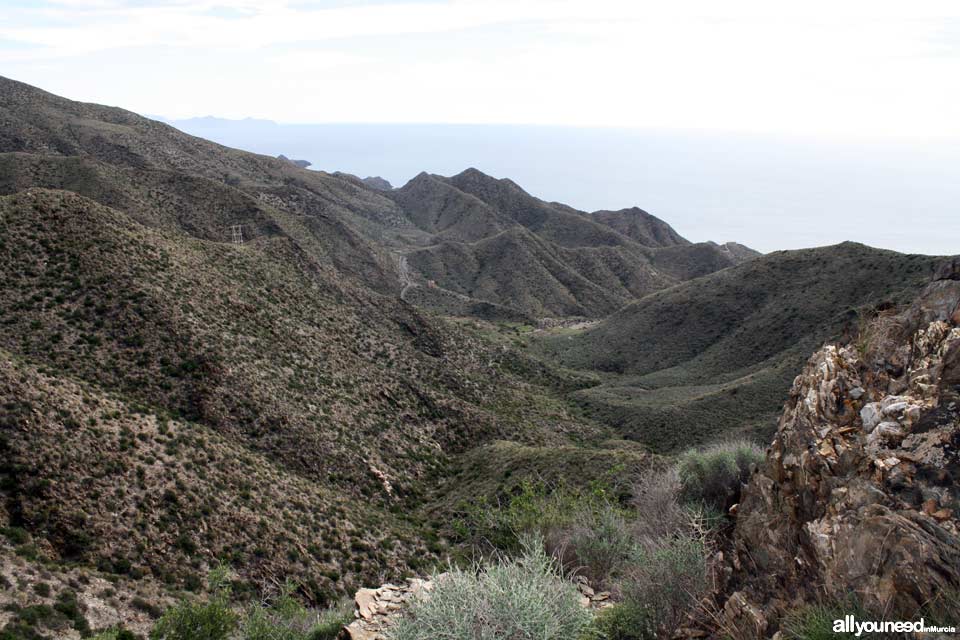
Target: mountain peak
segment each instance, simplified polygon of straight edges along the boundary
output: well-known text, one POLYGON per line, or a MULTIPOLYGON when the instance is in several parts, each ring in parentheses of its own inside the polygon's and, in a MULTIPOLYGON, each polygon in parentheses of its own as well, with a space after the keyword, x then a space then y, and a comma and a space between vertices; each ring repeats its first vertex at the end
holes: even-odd
POLYGON ((638 207, 634 207, 613 211, 597 211, 592 214, 593 219, 613 229, 644 246, 653 247, 663 247, 681 245, 690 245, 689 241, 678 234, 669 224, 638 207))

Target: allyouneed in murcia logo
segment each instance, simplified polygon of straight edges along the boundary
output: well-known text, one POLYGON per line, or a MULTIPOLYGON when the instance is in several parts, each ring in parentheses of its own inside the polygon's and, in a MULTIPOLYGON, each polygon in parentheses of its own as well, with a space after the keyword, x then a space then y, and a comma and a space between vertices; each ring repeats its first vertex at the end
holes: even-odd
POLYGON ((847 633, 859 637, 863 634, 878 633, 956 633, 956 628, 952 626, 927 626, 923 618, 918 621, 857 621, 854 615, 847 615, 840 619, 833 620, 833 632, 838 633, 847 633))

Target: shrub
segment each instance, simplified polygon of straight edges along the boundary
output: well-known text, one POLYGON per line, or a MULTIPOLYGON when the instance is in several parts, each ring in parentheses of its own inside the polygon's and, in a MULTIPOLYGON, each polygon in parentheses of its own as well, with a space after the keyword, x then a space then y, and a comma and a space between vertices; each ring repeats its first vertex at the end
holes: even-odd
POLYGON ((25 529, 18 527, 2 527, 0 530, 0 534, 6 537, 12 544, 17 545, 25 544, 29 541, 30 535, 25 529))
POLYGON ((761 462, 765 458, 762 450, 756 445, 747 441, 736 441, 718 444, 701 450, 691 450, 682 454, 678 462, 678 469, 680 480, 680 497, 683 502, 702 504, 709 508, 723 512, 739 500, 741 486, 748 480, 752 466, 761 462))
POLYGON ((785 640, 823 640, 846 637, 852 637, 852 634, 838 634, 833 631, 833 621, 841 618, 851 611, 843 611, 839 609, 822 605, 809 605, 793 611, 787 614, 781 624, 782 634, 785 640))
POLYGON ((229 602, 230 592, 228 581, 228 571, 221 567, 211 572, 209 581, 212 597, 206 602, 184 600, 164 613, 151 632, 151 640, 225 640, 237 625, 237 617, 230 608, 229 602))
POLYGON ((673 535, 687 527, 690 522, 690 512, 679 503, 681 486, 679 472, 674 466, 663 470, 649 470, 640 475, 634 485, 632 505, 637 515, 637 519, 633 525, 634 532, 638 540, 646 542, 673 535))
POLYGON ((476 548, 497 550, 510 554, 519 553, 522 549, 521 539, 528 535, 544 536, 547 532, 573 524, 577 515, 601 506, 609 501, 608 488, 598 483, 586 489, 571 489, 563 486, 549 487, 541 482, 522 481, 516 488, 516 492, 494 505, 485 499, 459 505, 460 515, 453 524, 455 535, 462 541, 476 548))
POLYGON ((429 596, 414 603, 409 612, 390 632, 390 640, 512 640, 516 638, 537 638, 541 640, 567 640, 578 637, 590 623, 590 615, 579 603, 579 595, 573 584, 563 579, 556 564, 543 550, 543 540, 534 538, 524 542, 522 556, 513 560, 502 560, 467 571, 452 569, 439 582, 429 596))
POLYGON ((655 634, 647 610, 632 604, 621 603, 601 611, 595 617, 592 624, 582 635, 579 640, 653 640, 655 634))
POLYGON ((662 538, 644 545, 640 556, 622 585, 624 603, 630 611, 642 613, 652 633, 673 632, 709 588, 708 573, 708 552, 705 541, 701 535, 694 533, 683 533, 675 537, 662 538))
POLYGON ((584 575, 596 584, 606 583, 610 576, 618 572, 635 554, 636 546, 631 528, 620 509, 614 505, 603 504, 595 508, 585 509, 575 516, 572 525, 555 528, 547 534, 547 551, 559 559, 565 569, 584 575))
POLYGON ((319 613, 317 623, 309 636, 309 640, 336 640, 342 628, 351 622, 354 618, 354 608, 352 600, 346 599, 319 613))
POLYGON ((318 614, 307 610, 293 597, 294 587, 288 583, 276 598, 250 606, 245 612, 240 628, 239 639, 244 640, 332 640, 337 637, 342 627, 352 619, 352 608, 346 609, 342 606, 318 614))
POLYGON ((117 627, 102 631, 93 637, 92 640, 138 640, 137 636, 130 631, 122 627, 117 627))
MULTIPOLYGON (((960 600, 956 591, 946 590, 937 598, 919 611, 870 610, 853 594, 833 600, 827 600, 802 606, 787 613, 781 621, 780 630, 783 640, 822 640, 840 638, 855 638, 855 633, 835 633, 833 629, 834 621, 841 619, 846 615, 852 615, 858 620, 924 619, 929 626, 954 626, 960 610, 960 600)), ((880 632, 869 635, 876 640, 903 640, 914 635, 894 632, 880 632)))

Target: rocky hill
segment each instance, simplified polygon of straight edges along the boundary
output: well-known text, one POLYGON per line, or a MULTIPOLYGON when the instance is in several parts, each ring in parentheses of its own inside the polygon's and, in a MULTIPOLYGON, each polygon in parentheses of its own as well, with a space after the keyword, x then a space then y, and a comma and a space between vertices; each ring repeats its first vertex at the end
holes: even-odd
MULTIPOLYGON (((520 445, 524 456, 537 457, 543 448, 604 441, 610 432, 572 414, 556 392, 581 382, 513 350, 489 343, 467 329, 424 314, 400 298, 401 279, 390 243, 421 234, 394 201, 365 186, 272 158, 226 149, 118 109, 74 103, 12 81, 0 80, 0 518, 2 570, 40 576, 55 570, 65 583, 76 568, 88 580, 132 580, 154 595, 199 587, 209 565, 226 558, 249 589, 292 578, 308 601, 324 603, 363 584, 411 574, 447 553, 424 506, 436 484, 474 448, 505 441, 520 445)), ((24 578, 14 592, 22 605, 34 582, 24 578)))
POLYGON ((663 221, 636 207, 614 211, 597 211, 593 213, 594 220, 612 228, 627 237, 645 246, 652 247, 661 247, 677 245, 690 245, 689 241, 680 236, 675 230, 663 221))
POLYGON ((407 259, 419 276, 433 286, 459 297, 497 305, 534 318, 575 316, 602 317, 649 293, 748 260, 760 254, 748 251, 731 251, 712 243, 692 244, 680 236, 668 224, 639 209, 585 213, 560 204, 540 201, 511 181, 494 179, 473 168, 450 178, 422 173, 390 195, 415 225, 432 236, 429 246, 405 251, 407 259))
POLYGON ((852 613, 851 594, 860 608, 888 620, 916 621, 923 617, 928 625, 955 625, 960 613, 960 508, 958 443, 960 439, 960 261, 946 264, 911 307, 899 314, 881 313, 852 343, 828 345, 815 353, 794 382, 765 464, 752 478, 737 511, 735 545, 723 575, 725 584, 721 592, 722 630, 746 638, 770 637, 782 624, 784 612, 799 602, 822 602, 852 613))
POLYGON ((420 295, 421 303, 443 312, 450 310, 449 299, 460 300, 456 310, 468 312, 492 305, 506 308, 504 314, 530 317, 580 315, 602 316, 649 292, 750 259, 751 252, 732 252, 712 243, 690 245, 665 223, 637 209, 590 214, 532 197, 509 180, 497 180, 472 169, 451 178, 422 174, 400 189, 390 190, 388 182, 305 170, 294 162, 237 151, 185 134, 169 126, 120 109, 74 102, 8 79, 0 78, 0 111, 4 124, 0 137, 0 194, 32 186, 73 190, 106 205, 129 211, 142 223, 185 232, 209 240, 229 240, 232 227, 239 226, 247 239, 278 233, 293 239, 307 254, 321 262, 333 262, 339 272, 383 293, 400 291, 397 256, 406 256, 412 285, 439 289, 439 294, 420 295), (519 262, 536 266, 518 278, 512 262, 498 260, 519 250, 519 262), (536 247, 530 238, 515 242, 523 229, 537 237, 536 247))
POLYGON ((302 168, 306 168, 312 165, 310 161, 299 159, 291 159, 281 153, 277 158, 284 161, 289 162, 298 167, 302 168))

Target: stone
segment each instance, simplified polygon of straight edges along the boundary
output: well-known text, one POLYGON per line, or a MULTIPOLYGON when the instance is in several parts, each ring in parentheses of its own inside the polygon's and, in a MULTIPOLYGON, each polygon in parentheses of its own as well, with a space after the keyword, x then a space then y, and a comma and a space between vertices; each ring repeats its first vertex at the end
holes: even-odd
POLYGON ((879 403, 874 402, 866 405, 861 409, 860 414, 864 431, 868 433, 872 432, 873 430, 881 420, 882 414, 879 403))
POLYGON ((889 411, 891 406, 902 404, 907 404, 908 398, 900 395, 891 395, 882 399, 880 403, 882 409, 885 415, 889 411))
POLYGON ((934 277, 935 280, 960 280, 960 257, 955 257, 946 261, 939 266, 934 277))
POLYGON ((356 593, 355 598, 356 611, 359 617, 370 620, 377 611, 377 590, 362 588, 356 593))
POLYGON ((878 443, 882 444, 890 442, 897 441, 906 435, 904 428, 898 422, 886 421, 881 423, 868 435, 868 442, 873 443, 878 443))
POLYGON ((744 639, 751 638, 759 639, 765 637, 768 623, 761 609, 749 600, 746 594, 742 592, 736 592, 726 602, 723 609, 723 616, 726 622, 725 631, 729 629, 737 629, 736 637, 744 639))
POLYGON ((911 406, 908 402, 900 401, 901 402, 892 403, 883 407, 883 415, 890 417, 897 416, 903 413, 907 408, 911 406))

